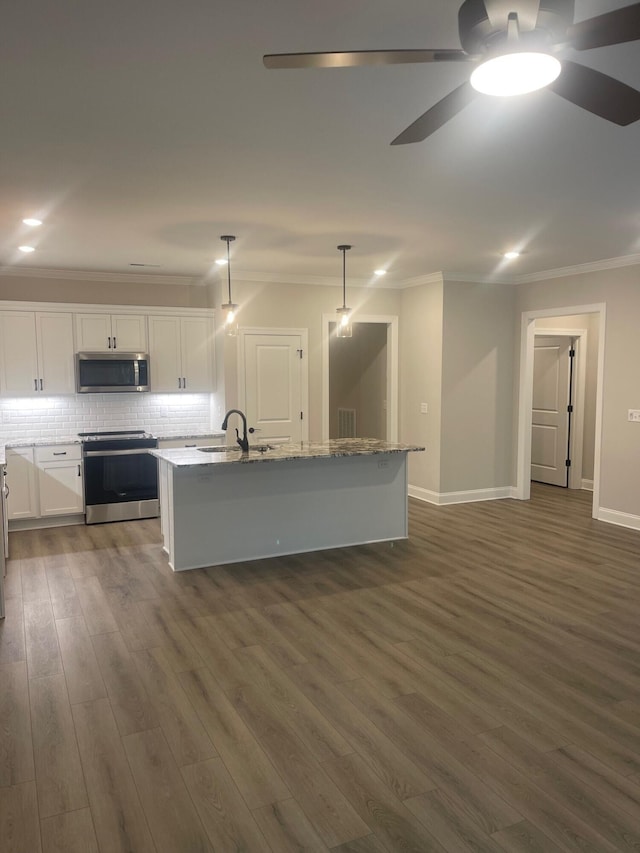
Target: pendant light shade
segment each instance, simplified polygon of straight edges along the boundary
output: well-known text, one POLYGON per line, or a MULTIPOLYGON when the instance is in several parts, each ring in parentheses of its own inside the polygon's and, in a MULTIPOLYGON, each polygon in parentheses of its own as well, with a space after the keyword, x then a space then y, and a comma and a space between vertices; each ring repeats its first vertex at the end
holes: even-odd
POLYGON ((228 301, 221 306, 223 311, 225 335, 234 337, 237 336, 238 330, 237 313, 238 309, 238 305, 233 303, 231 293, 230 251, 229 250, 230 243, 236 239, 234 235, 222 235, 220 239, 226 242, 227 246, 227 262, 228 284, 228 301))
POLYGON ((336 336, 342 338, 348 338, 352 337, 351 309, 346 306, 346 251, 352 248, 350 245, 338 245, 338 250, 342 252, 343 260, 343 306, 336 309, 338 317, 336 331, 336 336))

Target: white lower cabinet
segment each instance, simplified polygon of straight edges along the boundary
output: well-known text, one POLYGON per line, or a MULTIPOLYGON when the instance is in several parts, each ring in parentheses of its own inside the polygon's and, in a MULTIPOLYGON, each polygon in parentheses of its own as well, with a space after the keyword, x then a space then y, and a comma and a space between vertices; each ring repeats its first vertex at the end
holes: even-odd
POLYGON ((77 514, 83 512, 83 501, 81 449, 80 445, 60 445, 48 447, 36 447, 35 451, 38 482, 40 517, 77 514))
POLYGON ((84 512, 81 449, 80 444, 9 448, 6 453, 7 471, 7 484, 9 488, 8 507, 8 517, 9 521, 80 514, 84 512))
POLYGON ((36 518, 39 514, 35 460, 35 447, 22 447, 18 448, 6 449, 6 465, 7 471, 6 482, 9 492, 7 502, 8 520, 14 520, 36 518))

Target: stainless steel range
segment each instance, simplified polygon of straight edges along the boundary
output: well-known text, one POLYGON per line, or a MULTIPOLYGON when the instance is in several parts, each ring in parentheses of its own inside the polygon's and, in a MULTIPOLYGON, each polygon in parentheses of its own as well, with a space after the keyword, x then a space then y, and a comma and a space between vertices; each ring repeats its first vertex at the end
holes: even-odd
POLYGON ((157 439, 144 431, 129 431, 120 431, 79 433, 82 443, 84 466, 84 492, 87 524, 157 517, 159 513, 157 459, 147 452, 149 448, 158 447, 157 439))

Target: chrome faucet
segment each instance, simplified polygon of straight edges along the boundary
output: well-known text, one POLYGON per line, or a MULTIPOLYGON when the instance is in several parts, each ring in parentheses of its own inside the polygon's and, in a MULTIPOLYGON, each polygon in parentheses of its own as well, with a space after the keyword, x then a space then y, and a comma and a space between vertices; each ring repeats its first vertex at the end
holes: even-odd
MULTIPOLYGON (((230 409, 225 416, 221 428, 226 431, 228 424, 229 416, 234 413, 238 414, 242 418, 243 426, 243 435, 241 439, 237 427, 235 430, 238 444, 244 453, 248 453, 249 449, 249 443, 247 433, 247 422, 245 414, 241 411, 237 409, 230 409)), ((248 432, 252 432, 254 431, 251 427, 248 432)))

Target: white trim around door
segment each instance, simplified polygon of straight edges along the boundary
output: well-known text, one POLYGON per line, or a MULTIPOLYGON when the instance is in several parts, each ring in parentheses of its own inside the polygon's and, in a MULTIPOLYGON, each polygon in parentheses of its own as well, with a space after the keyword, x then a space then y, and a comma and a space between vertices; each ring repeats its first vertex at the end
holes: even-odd
MULTIPOLYGON (((398 442, 398 380, 399 358, 398 315, 364 315, 358 314, 355 323, 376 323, 385 324, 387 328, 387 439, 390 442, 398 442)), ((329 354, 330 324, 336 322, 336 314, 322 314, 322 441, 329 440, 329 354)))
POLYGON ((570 439, 569 456, 571 463, 569 470, 569 489, 583 489, 582 466, 584 423, 584 414, 586 379, 586 361, 588 334, 587 329, 546 329, 535 326, 534 337, 559 337, 570 338, 575 341, 575 367, 573 397, 569 402, 573 405, 570 439))
MULTIPOLYGON (((595 434, 593 495, 592 517, 598 518, 600 507, 600 475, 602 426, 606 307, 605 302, 583 305, 544 309, 523 312, 521 322, 520 368, 517 443, 517 459, 516 482, 514 497, 521 500, 530 500, 531 484, 530 476, 531 466, 531 416, 533 396, 533 367, 535 334, 540 331, 536 326, 536 319, 586 314, 597 314, 599 322, 595 434)), ((572 334, 576 335, 579 330, 573 330, 572 334)), ((553 333, 557 335, 560 331, 556 329, 553 333)))

